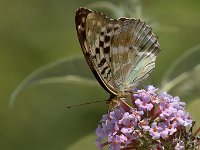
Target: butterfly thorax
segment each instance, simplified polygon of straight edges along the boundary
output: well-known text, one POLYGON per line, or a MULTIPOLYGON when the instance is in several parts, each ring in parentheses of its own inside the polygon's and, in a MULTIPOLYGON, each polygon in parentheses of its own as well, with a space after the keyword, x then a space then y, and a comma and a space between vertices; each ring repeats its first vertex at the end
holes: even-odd
POLYGON ((109 100, 108 98, 107 104, 109 108, 109 110, 110 110, 116 107, 117 106, 119 106, 120 101, 128 99, 129 96, 130 98, 130 95, 134 93, 133 91, 129 90, 126 91, 117 93, 117 95, 115 95, 111 94, 109 100))

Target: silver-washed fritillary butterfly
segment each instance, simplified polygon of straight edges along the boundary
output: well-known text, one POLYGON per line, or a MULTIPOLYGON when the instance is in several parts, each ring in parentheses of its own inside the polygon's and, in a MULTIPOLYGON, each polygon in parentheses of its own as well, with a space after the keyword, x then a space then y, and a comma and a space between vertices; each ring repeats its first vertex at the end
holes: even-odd
POLYGON ((150 27, 146 26, 146 24, 138 19, 128 18, 111 19, 101 13, 97 12, 84 8, 79 8, 76 13, 75 19, 77 32, 81 47, 85 57, 94 75, 98 81, 105 90, 110 93, 110 97, 109 101, 118 100, 130 94, 132 89, 138 86, 139 83, 148 77, 152 70, 155 66, 156 57, 160 50, 159 45, 157 41, 157 37, 154 36, 150 27))

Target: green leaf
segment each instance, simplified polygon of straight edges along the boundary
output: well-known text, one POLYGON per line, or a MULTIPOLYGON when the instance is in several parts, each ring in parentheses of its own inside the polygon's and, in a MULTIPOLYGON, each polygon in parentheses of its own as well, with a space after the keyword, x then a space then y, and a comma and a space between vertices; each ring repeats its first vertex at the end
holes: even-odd
POLYGON ((200 97, 200 92, 199 94, 200 86, 200 58, 199 60, 200 52, 200 45, 189 50, 174 63, 163 78, 161 87, 161 91, 168 91, 171 93, 179 96, 185 100, 194 99, 200 97))
MULTIPOLYGON (((13 118, 15 119, 10 119, 10 127, 17 119, 19 123, 14 126, 20 129, 22 125, 24 133, 20 134, 16 131, 12 131, 10 134, 15 134, 16 143, 20 143, 22 138, 26 140, 28 144, 24 144, 25 149, 31 145, 32 145, 31 149, 41 149, 49 147, 51 149, 62 149, 71 145, 78 140, 93 132, 93 134, 100 118, 107 108, 104 100, 108 99, 104 90, 97 82, 94 78, 86 62, 83 58, 72 58, 68 59, 62 59, 33 72, 30 76, 25 79, 14 92, 12 102, 13 103, 18 94, 20 99, 15 105, 9 117, 13 118), (100 101, 104 103, 90 105, 77 108, 65 109, 70 105, 75 105, 89 102, 100 101), (38 145, 34 145, 35 137, 37 137, 37 141, 43 141, 38 145), (27 138, 27 133, 30 132, 30 128, 32 131, 27 138), (21 93, 23 91, 28 88, 30 89, 25 92, 21 93)), ((95 138, 90 141, 93 145, 95 138)))
POLYGON ((31 86, 38 84, 58 83, 67 83, 71 82, 73 83, 92 84, 96 84, 96 81, 91 79, 95 79, 94 78, 86 62, 83 58, 79 58, 78 57, 74 58, 66 58, 52 63, 37 70, 32 73, 23 81, 21 83, 14 91, 11 95, 9 105, 12 107, 17 96, 23 91, 31 86))
MULTIPOLYGON (((106 111, 107 107, 105 102, 95 104, 87 105, 81 107, 66 109, 66 106, 71 105, 107 99, 106 93, 100 85, 96 84, 86 84, 70 82, 66 84, 54 83, 41 85, 37 85, 32 87, 28 90, 19 95, 19 99, 9 114, 8 119, 9 121, 6 127, 9 126, 8 131, 6 134, 9 137, 14 141, 17 146, 21 143, 21 147, 25 149, 33 150, 35 149, 39 150, 48 149, 52 150, 59 149, 64 149, 69 146, 78 141, 90 133, 94 133, 99 121, 101 117, 106 111), (15 125, 13 128, 13 124, 15 125), (22 141, 26 141, 25 143, 22 141)), ((95 140, 95 138, 90 141, 92 146, 95 140)))

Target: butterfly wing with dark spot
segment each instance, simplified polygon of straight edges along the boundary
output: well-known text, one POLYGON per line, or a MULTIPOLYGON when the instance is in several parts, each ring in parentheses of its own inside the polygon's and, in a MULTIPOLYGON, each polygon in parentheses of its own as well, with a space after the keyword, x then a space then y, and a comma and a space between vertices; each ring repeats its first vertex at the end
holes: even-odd
POLYGON ((111 54, 111 46, 110 46, 113 35, 114 30, 116 30, 120 25, 123 21, 113 20, 112 21, 104 15, 101 14, 84 8, 79 8, 76 13, 76 18, 75 18, 78 37, 85 57, 90 67, 98 81, 102 86, 106 90, 111 94, 116 95, 120 91, 117 91, 114 85, 113 70, 111 54))

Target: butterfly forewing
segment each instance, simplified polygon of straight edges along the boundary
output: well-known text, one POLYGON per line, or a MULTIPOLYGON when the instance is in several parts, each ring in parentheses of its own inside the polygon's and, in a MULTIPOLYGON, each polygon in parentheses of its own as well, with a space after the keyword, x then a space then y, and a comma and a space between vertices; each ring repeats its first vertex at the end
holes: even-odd
MULTIPOLYGON (((111 20, 100 13, 96 13, 87 9, 81 8, 77 11, 76 16, 76 23, 77 31, 80 43, 82 47, 83 52, 87 61, 95 76, 99 82, 108 92, 112 94, 117 95, 118 92, 114 86, 113 69, 113 67, 111 61, 111 51, 110 47, 111 43, 111 39, 113 35, 113 30, 117 28, 118 24, 115 24, 119 21, 113 19, 111 24, 111 20)), ((121 20, 119 23, 122 22, 121 20)))
POLYGON ((147 27, 145 23, 139 20, 133 19, 124 18, 116 19, 111 19, 100 13, 83 8, 77 9, 76 18, 76 26, 79 39, 83 52, 88 63, 95 76, 101 85, 110 93, 114 95, 128 91, 132 88, 137 86, 141 81, 148 77, 149 74, 155 66, 156 55, 160 50, 159 45, 155 36, 154 37, 151 31, 151 28, 147 27))

